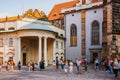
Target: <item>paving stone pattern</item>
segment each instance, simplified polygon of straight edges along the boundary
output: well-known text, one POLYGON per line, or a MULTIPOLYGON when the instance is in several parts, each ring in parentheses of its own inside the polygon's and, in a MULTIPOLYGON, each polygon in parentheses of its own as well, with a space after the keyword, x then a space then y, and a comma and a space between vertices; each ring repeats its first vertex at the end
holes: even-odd
MULTIPOLYGON (((115 80, 114 78, 114 74, 111 74, 111 73, 99 70, 100 71, 95 71, 93 68, 93 66, 90 66, 87 72, 83 71, 82 70, 82 74, 77 74, 76 67, 74 67, 74 73, 71 73, 65 74, 64 71, 60 70, 62 69, 56 70, 55 70, 51 68, 47 68, 46 70, 40 71, 39 70, 35 71, 26 71, 26 69, 23 69, 19 71, 20 70, 16 70, 13 72, 9 72, 1 71, 0 74, 0 80, 115 80)), ((120 80, 120 78, 118 79, 119 80, 120 80)))

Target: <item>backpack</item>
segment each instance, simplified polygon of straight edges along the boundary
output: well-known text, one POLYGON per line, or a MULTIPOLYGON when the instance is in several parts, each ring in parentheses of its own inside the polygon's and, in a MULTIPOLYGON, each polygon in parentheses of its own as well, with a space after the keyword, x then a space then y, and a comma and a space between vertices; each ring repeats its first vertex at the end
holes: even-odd
POLYGON ((86 60, 84 60, 84 65, 87 64, 86 60))

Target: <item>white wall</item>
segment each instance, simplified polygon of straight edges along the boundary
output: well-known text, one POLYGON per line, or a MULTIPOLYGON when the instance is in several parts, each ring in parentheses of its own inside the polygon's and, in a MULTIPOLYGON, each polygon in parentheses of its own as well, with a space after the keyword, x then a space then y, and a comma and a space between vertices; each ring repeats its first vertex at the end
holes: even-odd
POLYGON ((72 59, 74 62, 76 57, 77 59, 79 57, 80 59, 81 55, 81 15, 78 11, 76 14, 75 12, 73 17, 72 14, 66 14, 65 18, 66 20, 64 21, 66 21, 65 25, 66 31, 66 59, 72 59), (70 47, 70 28, 71 24, 75 24, 77 28, 77 46, 75 47, 70 47))
POLYGON ((90 60, 90 54, 89 49, 92 48, 102 48, 102 29, 103 15, 103 9, 101 8, 97 9, 94 9, 86 11, 86 52, 88 60, 90 60), (97 20, 99 22, 100 28, 99 27, 100 31, 99 30, 100 33, 100 45, 92 46, 91 43, 91 25, 94 20, 97 20), (93 12, 96 11, 96 13, 93 12))
MULTIPOLYGON (((65 19, 66 24, 65 22, 66 32, 66 58, 69 59, 76 60, 74 59, 80 57, 81 59, 81 45, 82 47, 81 38, 81 12, 78 12, 74 13, 66 14, 65 19), (77 44, 79 44, 75 47, 70 47, 70 28, 71 24, 74 24, 72 23, 76 24, 77 28, 77 44), (74 16, 71 15, 74 14, 74 16)), ((89 49, 92 48, 102 48, 102 30, 103 14, 103 9, 101 8, 97 8, 99 9, 95 9, 87 10, 86 13, 86 55, 89 62, 90 60, 90 53, 89 49), (100 26, 100 45, 92 46, 91 43, 91 23, 95 20, 97 20, 99 22, 100 26), (96 12, 96 13, 94 12, 95 10, 96 12)))

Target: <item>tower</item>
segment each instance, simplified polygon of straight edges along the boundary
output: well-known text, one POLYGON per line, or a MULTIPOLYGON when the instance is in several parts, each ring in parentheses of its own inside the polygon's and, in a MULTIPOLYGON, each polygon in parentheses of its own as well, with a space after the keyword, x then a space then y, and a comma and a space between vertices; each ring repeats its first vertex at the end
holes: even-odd
POLYGON ((120 17, 119 13, 120 15, 120 10, 119 8, 120 4, 120 0, 103 0, 104 9, 103 12, 104 13, 103 16, 104 17, 103 22, 103 34, 102 49, 102 53, 104 59, 107 55, 111 55, 120 54, 120 17))

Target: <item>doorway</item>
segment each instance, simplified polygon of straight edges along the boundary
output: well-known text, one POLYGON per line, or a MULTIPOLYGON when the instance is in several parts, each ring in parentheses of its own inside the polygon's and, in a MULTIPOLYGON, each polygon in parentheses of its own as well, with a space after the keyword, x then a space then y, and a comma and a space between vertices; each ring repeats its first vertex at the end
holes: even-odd
POLYGON ((98 59, 98 53, 93 53, 93 64, 95 60, 97 57, 98 59))
POLYGON ((23 53, 23 64, 25 67, 26 63, 26 53, 23 53))

